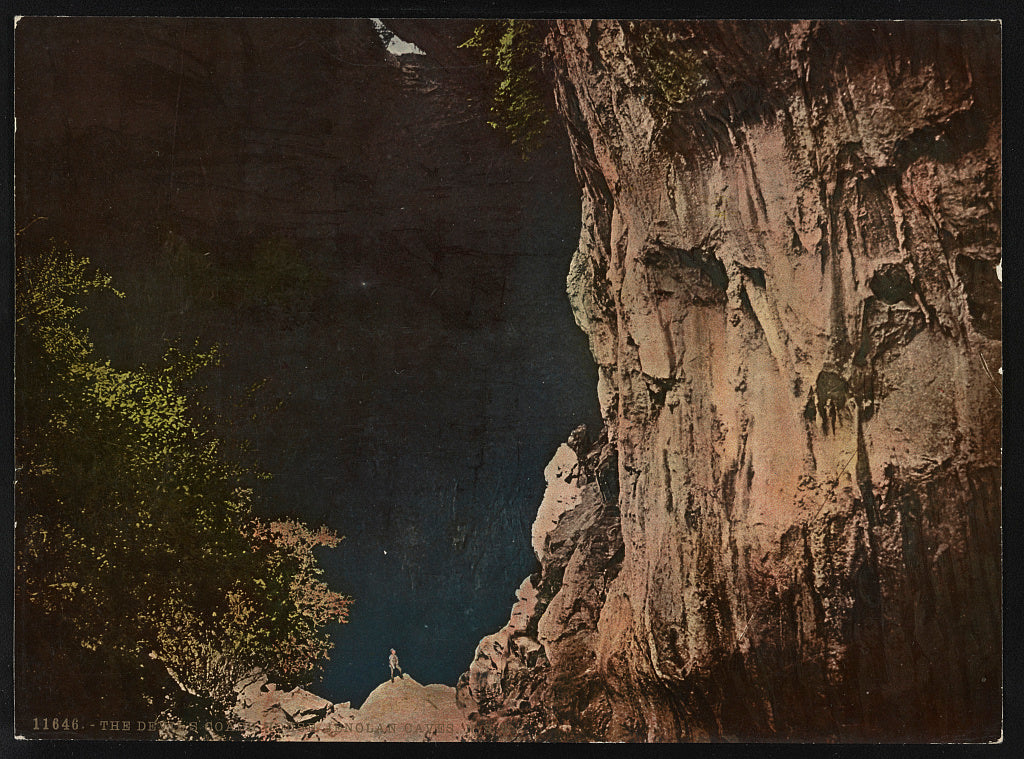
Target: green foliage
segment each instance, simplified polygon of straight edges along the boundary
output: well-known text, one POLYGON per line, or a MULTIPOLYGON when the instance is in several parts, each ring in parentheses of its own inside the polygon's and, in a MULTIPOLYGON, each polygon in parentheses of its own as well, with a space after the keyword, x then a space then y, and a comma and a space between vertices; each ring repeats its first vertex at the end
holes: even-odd
POLYGON ((633 62, 637 68, 639 79, 647 94, 652 97, 652 105, 655 110, 668 110, 682 105, 696 98, 707 83, 701 59, 694 51, 688 48, 685 39, 662 23, 644 21, 629 23, 633 62))
POLYGON ((328 624, 346 621, 349 599, 325 587, 312 548, 336 545, 339 539, 325 529, 314 533, 297 521, 264 524, 255 517, 249 485, 256 473, 232 462, 211 427, 208 414, 197 402, 196 374, 217 363, 216 350, 169 348, 158 366, 120 369, 96 354, 87 331, 78 324, 83 296, 106 292, 119 296, 108 278, 90 270, 88 261, 58 247, 18 259, 16 289, 17 347, 16 366, 17 560, 20 635, 60 633, 69 645, 101 653, 121 669, 148 658, 164 663, 188 692, 220 699, 238 678, 257 665, 284 684, 308 679, 329 650, 328 624))
POLYGON ((105 290, 123 298, 123 294, 112 287, 111 278, 96 272, 89 272, 89 259, 77 257, 66 249, 53 247, 46 256, 29 258, 20 262, 17 271, 16 306, 16 322, 22 330, 32 326, 31 338, 39 342, 46 355, 69 364, 84 359, 93 348, 85 332, 70 327, 84 310, 77 301, 81 296, 105 290))
POLYGON ((335 547, 341 540, 323 527, 315 532, 295 520, 265 522, 253 519, 243 531, 254 555, 262 559, 265 570, 253 578, 236 579, 226 590, 224 602, 207 619, 185 600, 175 596, 158 611, 162 617, 156 626, 159 636, 158 658, 168 666, 184 690, 222 700, 231 696, 231 687, 257 666, 271 673, 278 683, 302 683, 313 667, 328 657, 331 646, 326 626, 333 621, 346 622, 350 599, 332 590, 321 580, 323 573, 312 550, 318 546, 335 547))
POLYGON ((458 47, 478 49, 495 85, 490 112, 493 118, 487 121, 491 127, 503 131, 520 150, 525 157, 539 145, 549 118, 545 105, 544 88, 540 78, 541 42, 537 25, 533 22, 518 20, 494 21, 478 25, 469 39, 458 47))

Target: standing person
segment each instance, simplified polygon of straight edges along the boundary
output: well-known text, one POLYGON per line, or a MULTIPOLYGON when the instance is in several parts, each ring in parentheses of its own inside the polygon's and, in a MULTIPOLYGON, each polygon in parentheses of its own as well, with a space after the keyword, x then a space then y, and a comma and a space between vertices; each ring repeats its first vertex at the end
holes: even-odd
POLYGON ((403 676, 402 668, 399 665, 399 660, 396 651, 392 648, 390 651, 389 663, 390 673, 390 678, 391 682, 394 682, 395 671, 398 671, 400 680, 403 676))

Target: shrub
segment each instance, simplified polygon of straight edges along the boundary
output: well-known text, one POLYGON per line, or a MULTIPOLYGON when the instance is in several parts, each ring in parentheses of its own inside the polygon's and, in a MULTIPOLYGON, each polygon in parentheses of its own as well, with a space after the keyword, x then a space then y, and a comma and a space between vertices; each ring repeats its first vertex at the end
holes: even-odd
POLYGON ((489 111, 492 117, 487 122, 491 127, 504 132, 513 144, 520 148, 524 158, 539 146, 549 119, 540 72, 541 54, 541 31, 536 23, 522 20, 505 20, 477 25, 471 36, 458 47, 478 49, 494 84, 494 90, 489 111))

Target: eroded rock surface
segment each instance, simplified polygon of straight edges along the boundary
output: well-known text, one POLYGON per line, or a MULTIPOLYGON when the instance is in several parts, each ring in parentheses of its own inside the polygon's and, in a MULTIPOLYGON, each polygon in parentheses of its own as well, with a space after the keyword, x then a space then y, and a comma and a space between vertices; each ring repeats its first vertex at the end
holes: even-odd
POLYGON ((558 508, 546 498, 533 539, 540 561, 531 665, 517 652, 507 628, 461 690, 482 708, 478 723, 493 737, 630 739, 992 740, 1000 735, 1000 518, 1001 312, 999 30, 990 23, 701 22, 666 24, 559 21, 548 38, 583 195, 583 227, 567 283, 573 308, 599 366, 598 390, 606 425, 605 461, 617 461, 615 487, 602 490, 596 472, 574 484, 558 475, 558 508), (660 35, 681 54, 674 65, 691 67, 690 91, 644 62, 660 35))
POLYGON ((448 742, 467 740, 472 729, 466 710, 456 702, 455 688, 438 684, 422 685, 407 675, 383 683, 373 691, 359 708, 352 708, 349 702, 335 704, 302 688, 282 689, 268 681, 266 674, 257 671, 236 686, 237 701, 229 714, 230 727, 243 737, 265 740, 288 741, 448 742))
POLYGON ((474 711, 475 738, 513 740, 533 737, 545 740, 577 739, 582 725, 599 716, 598 710, 580 702, 576 691, 597 678, 596 633, 602 606, 622 559, 623 547, 616 498, 616 457, 604 434, 590 446, 586 428, 580 427, 558 449, 545 471, 547 488, 532 531, 540 569, 521 583, 508 625, 480 642, 469 671, 462 676, 457 688, 459 702, 474 711))

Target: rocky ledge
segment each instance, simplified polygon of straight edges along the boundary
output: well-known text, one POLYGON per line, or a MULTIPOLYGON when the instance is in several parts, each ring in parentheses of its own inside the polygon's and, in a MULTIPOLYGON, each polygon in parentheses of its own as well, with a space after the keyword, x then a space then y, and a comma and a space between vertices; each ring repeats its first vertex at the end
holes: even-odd
POLYGON ((179 721, 161 722, 161 739, 240 739, 294 742, 340 741, 369 742, 453 742, 468 740, 473 734, 467 710, 457 703, 455 688, 438 684, 422 685, 408 675, 383 683, 371 692, 360 708, 352 708, 350 702, 334 703, 300 687, 284 689, 269 681, 266 673, 256 670, 234 687, 236 699, 222 721, 185 724, 179 721))

